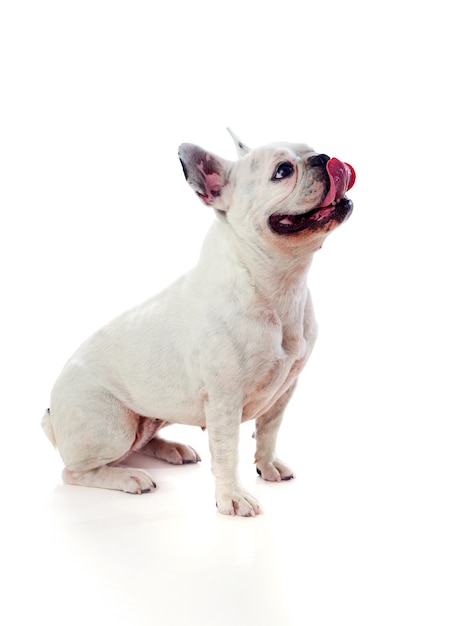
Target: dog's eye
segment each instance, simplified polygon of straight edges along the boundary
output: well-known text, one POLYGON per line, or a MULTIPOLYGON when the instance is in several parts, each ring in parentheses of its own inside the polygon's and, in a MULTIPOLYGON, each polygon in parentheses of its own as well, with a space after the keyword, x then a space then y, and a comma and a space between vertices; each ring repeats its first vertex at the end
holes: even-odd
POLYGON ((283 162, 279 163, 273 175, 272 180, 280 180, 290 177, 294 172, 294 168, 293 164, 288 161, 283 162))

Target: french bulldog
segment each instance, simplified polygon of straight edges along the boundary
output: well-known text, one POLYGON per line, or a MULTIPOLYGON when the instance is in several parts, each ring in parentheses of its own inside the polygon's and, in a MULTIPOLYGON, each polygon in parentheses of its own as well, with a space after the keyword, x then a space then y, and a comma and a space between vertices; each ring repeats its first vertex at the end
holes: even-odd
POLYGON ((232 131, 239 159, 229 161, 190 143, 180 145, 179 156, 186 180, 204 204, 213 208, 217 215, 203 245, 197 266, 161 293, 119 316, 89 338, 66 363, 52 390, 50 405, 41 422, 46 434, 59 451, 64 462, 63 481, 69 484, 120 490, 138 494, 153 491, 156 486, 148 472, 128 467, 124 462, 134 451, 176 464, 199 462, 200 457, 192 447, 162 439, 160 429, 174 423, 192 425, 207 429, 218 511, 227 515, 254 516, 262 511, 259 501, 244 489, 237 474, 240 423, 255 419, 256 469, 263 480, 278 482, 295 477, 291 468, 276 456, 276 438, 286 408, 318 334, 306 277, 315 251, 320 249, 326 237, 351 215, 353 204, 345 195, 355 182, 355 170, 348 164, 318 152, 304 144, 276 143, 250 150, 232 131))

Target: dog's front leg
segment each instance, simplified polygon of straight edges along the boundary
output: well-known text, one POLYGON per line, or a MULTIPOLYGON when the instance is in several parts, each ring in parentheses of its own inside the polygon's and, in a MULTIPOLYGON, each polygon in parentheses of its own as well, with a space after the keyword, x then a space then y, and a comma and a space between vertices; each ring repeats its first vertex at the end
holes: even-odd
POLYGON ((241 487, 238 475, 238 463, 239 431, 242 413, 242 406, 233 409, 234 404, 223 400, 216 403, 208 400, 205 408, 210 451, 212 459, 212 471, 215 478, 216 500, 217 507, 220 513, 228 515, 253 516, 261 512, 261 507, 257 500, 241 487))
POLYGON ((277 458, 276 451, 276 446, 277 436, 282 420, 285 409, 293 393, 296 386, 296 381, 278 400, 271 409, 256 419, 256 428, 255 432, 256 444, 256 450, 255 461, 258 474, 265 480, 278 482, 282 480, 287 480, 295 477, 293 470, 277 458))

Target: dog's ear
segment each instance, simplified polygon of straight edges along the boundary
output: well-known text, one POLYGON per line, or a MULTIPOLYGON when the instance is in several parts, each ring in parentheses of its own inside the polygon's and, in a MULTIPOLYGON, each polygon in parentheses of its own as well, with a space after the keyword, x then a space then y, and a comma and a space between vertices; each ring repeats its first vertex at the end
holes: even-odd
POLYGON ((228 127, 227 130, 233 139, 233 140, 235 144, 238 156, 240 157, 244 156, 250 152, 250 148, 244 144, 234 132, 228 127))
POLYGON ((228 206, 228 184, 229 174, 232 163, 213 154, 206 151, 197 145, 184 143, 179 148, 178 154, 181 162, 186 179, 195 192, 205 204, 223 211, 227 210, 228 206))

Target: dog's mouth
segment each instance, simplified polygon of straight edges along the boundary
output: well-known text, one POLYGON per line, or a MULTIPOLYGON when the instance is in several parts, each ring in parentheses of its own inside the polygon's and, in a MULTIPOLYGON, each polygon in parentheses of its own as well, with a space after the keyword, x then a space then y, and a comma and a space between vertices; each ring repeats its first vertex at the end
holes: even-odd
POLYGON ((353 202, 345 196, 346 191, 350 189, 355 183, 355 171, 352 166, 333 157, 326 163, 326 169, 330 185, 328 192, 320 205, 307 212, 300 214, 275 214, 270 216, 269 221, 270 228, 277 234, 293 234, 309 229, 313 230, 322 229, 331 222, 339 224, 348 218, 353 208, 353 202))

